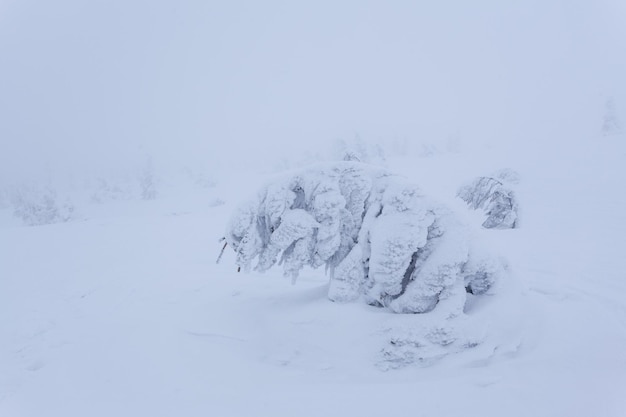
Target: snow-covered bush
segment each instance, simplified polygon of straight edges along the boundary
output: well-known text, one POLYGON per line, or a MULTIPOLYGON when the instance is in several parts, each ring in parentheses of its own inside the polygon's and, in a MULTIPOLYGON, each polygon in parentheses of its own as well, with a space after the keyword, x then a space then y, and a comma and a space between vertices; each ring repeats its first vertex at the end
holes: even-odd
POLYGON ((518 223, 518 204, 514 193, 512 187, 520 181, 517 173, 509 169, 504 169, 491 176, 479 177, 471 183, 460 188, 457 195, 468 204, 471 209, 483 209, 488 218, 481 225, 486 228, 504 229, 517 227, 518 223))
POLYGON ((334 145, 333 160, 362 162, 377 165, 385 166, 386 162, 385 154, 381 146, 378 144, 369 143, 365 141, 357 135, 353 140, 347 140, 341 139, 336 141, 334 145))
POLYGON ((125 200, 130 199, 133 193, 128 183, 116 182, 102 178, 98 178, 95 182, 95 186, 90 198, 92 202, 100 204, 112 201, 125 200))
POLYGON ((139 176, 140 195, 142 200, 152 200, 156 199, 157 195, 156 184, 156 179, 152 162, 151 158, 148 158, 144 167, 142 171, 139 176))
POLYGON ((425 313, 442 306, 449 315, 462 314, 467 292, 478 295, 487 291, 502 269, 501 264, 473 255, 466 230, 449 211, 425 198, 416 186, 381 169, 355 162, 341 162, 311 168, 272 183, 263 189, 255 200, 243 206, 234 214, 226 235, 227 243, 235 250, 239 267, 249 271, 255 261, 254 269, 265 272, 278 262, 283 265, 285 274, 295 282, 299 272, 306 264, 314 268, 325 266, 330 275, 329 299, 336 301, 349 301, 361 298, 371 305, 384 306, 397 313, 425 313))
POLYGON ((12 200, 14 215, 22 220, 24 224, 31 226, 42 225, 69 221, 74 216, 74 207, 69 198, 60 203, 54 190, 50 188, 46 188, 42 190, 38 190, 34 188, 22 188, 14 192, 12 200))

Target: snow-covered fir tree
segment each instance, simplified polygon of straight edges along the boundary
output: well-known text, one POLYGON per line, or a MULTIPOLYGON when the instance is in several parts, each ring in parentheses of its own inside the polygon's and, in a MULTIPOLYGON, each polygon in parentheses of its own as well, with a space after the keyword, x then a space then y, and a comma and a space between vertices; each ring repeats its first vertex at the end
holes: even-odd
POLYGON ((282 264, 285 274, 295 282, 303 266, 317 267, 325 266, 330 276, 329 299, 336 301, 352 301, 360 298, 372 305, 383 306, 397 313, 426 313, 440 306, 451 315, 462 314, 467 292, 478 295, 486 293, 503 270, 502 264, 488 257, 479 256, 471 247, 466 228, 445 208, 427 199, 416 186, 384 170, 356 162, 341 162, 313 167, 273 183, 264 188, 253 201, 240 207, 233 216, 225 239, 236 252, 238 266, 246 270, 266 271, 277 263, 282 264))
POLYGON ((142 200, 152 200, 156 199, 157 195, 156 186, 156 181, 152 161, 149 157, 140 175, 139 179, 140 191, 142 200))
POLYGON ((508 169, 503 169, 490 176, 479 177, 469 184, 463 186, 457 191, 457 196, 467 203, 470 208, 476 210, 483 210, 487 217, 482 224, 483 227, 490 229, 508 229, 518 227, 518 203, 513 188, 519 181, 519 176, 515 171, 508 169))

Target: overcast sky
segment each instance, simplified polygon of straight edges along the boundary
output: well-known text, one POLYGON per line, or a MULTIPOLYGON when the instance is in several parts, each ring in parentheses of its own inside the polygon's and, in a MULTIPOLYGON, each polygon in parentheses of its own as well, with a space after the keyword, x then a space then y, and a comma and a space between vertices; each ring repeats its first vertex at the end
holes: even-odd
POLYGON ((222 163, 302 147, 314 147, 313 143, 358 135, 369 140, 388 138, 434 141, 454 135, 468 141, 519 141, 547 133, 565 135, 594 125, 606 96, 615 95, 617 108, 623 113, 626 82, 626 4, 623 0, 565 1, 318 1, 0 0, 0 173, 7 178, 46 166, 75 169, 96 164, 122 166, 150 154, 157 161, 222 163))

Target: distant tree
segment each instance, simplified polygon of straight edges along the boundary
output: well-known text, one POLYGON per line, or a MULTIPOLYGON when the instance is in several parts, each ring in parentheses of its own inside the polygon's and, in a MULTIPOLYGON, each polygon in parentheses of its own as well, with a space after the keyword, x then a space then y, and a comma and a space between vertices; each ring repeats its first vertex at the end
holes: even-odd
POLYGON ((68 198, 62 204, 58 200, 56 192, 50 187, 39 190, 33 187, 25 187, 14 191, 12 200, 14 215, 22 220, 24 224, 32 226, 42 225, 69 221, 74 216, 74 206, 68 198))
POLYGON ((93 188, 90 198, 92 202, 100 204, 101 203, 105 203, 111 201, 133 199, 133 193, 129 186, 128 182, 113 181, 100 177, 90 184, 93 188))
POLYGON ((342 139, 336 141, 335 146, 336 159, 344 161, 361 162, 378 165, 384 165, 386 161, 383 149, 379 144, 370 144, 363 140, 359 135, 356 135, 350 142, 342 139))
POLYGON ((506 229, 518 227, 518 201, 512 188, 519 182, 519 176, 515 171, 508 169, 503 169, 490 176, 478 177, 471 183, 463 186, 457 191, 457 196, 466 202, 470 208, 483 210, 487 217, 482 226, 489 229, 506 229))
POLYGON ((151 158, 148 158, 143 170, 140 175, 139 180, 140 185, 141 197, 144 200, 152 200, 156 199, 157 195, 156 187, 156 183, 153 166, 151 158))
POLYGON ((602 132, 603 136, 609 136, 618 134, 622 133, 622 128, 620 122, 618 118, 614 99, 610 97, 605 101, 604 119, 603 117, 602 132))

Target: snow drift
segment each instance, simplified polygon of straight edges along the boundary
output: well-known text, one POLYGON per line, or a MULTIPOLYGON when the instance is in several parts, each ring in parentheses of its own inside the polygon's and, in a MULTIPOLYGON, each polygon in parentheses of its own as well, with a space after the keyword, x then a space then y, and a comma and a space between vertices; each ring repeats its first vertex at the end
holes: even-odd
POLYGON ((233 216, 226 234, 227 243, 237 252, 237 265, 245 270, 254 269, 265 272, 277 263, 282 264, 286 275, 295 282, 301 269, 307 265, 314 268, 325 266, 330 276, 328 296, 331 300, 344 302, 361 299, 369 304, 385 307, 396 313, 426 313, 436 308, 444 310, 449 317, 462 314, 468 292, 474 295, 484 294, 504 271, 501 263, 478 253, 472 248, 467 230, 449 210, 423 196, 417 186, 384 170, 356 162, 341 162, 310 168, 280 179, 263 188, 256 199, 240 207, 233 216))

